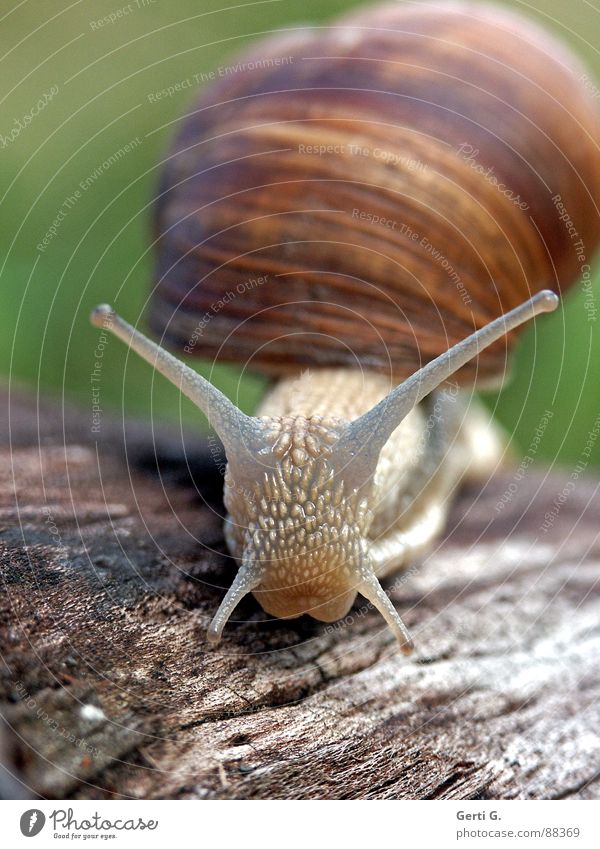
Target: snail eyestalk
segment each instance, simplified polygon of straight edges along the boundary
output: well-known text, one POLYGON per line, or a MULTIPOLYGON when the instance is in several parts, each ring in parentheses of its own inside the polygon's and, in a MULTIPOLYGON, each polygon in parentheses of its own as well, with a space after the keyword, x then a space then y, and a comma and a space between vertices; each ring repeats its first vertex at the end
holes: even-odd
POLYGON ((337 455, 354 466, 352 473, 358 486, 370 479, 375 470, 380 451, 394 431, 414 407, 452 375, 482 351, 511 331, 539 314, 555 310, 560 302, 558 296, 550 290, 543 290, 516 308, 501 316, 458 343, 420 369, 391 392, 369 411, 351 423, 333 448, 337 455))
POLYGON ((96 307, 90 315, 90 320, 93 325, 110 331, 164 376, 202 410, 226 447, 244 445, 252 452, 257 438, 261 444, 260 429, 255 419, 244 414, 224 395, 208 381, 184 363, 148 338, 118 315, 111 306, 104 304, 96 307))

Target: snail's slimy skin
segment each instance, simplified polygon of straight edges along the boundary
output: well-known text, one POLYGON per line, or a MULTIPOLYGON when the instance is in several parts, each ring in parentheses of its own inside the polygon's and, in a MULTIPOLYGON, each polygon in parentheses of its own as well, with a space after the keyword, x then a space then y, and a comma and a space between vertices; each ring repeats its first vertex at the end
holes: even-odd
MULTIPOLYGON (((264 426, 268 460, 249 488, 237 486, 235 462, 228 468, 225 481, 226 537, 231 553, 241 562, 260 564, 261 579, 253 592, 265 611, 282 619, 308 614, 321 621, 334 621, 346 615, 363 583, 366 571, 379 578, 407 564, 437 536, 444 524, 450 492, 469 469, 471 454, 468 448, 473 418, 454 388, 437 393, 428 402, 412 410, 394 432, 382 450, 373 476, 359 489, 347 485, 334 446, 347 425, 378 403, 390 390, 389 382, 378 374, 341 370, 315 370, 298 378, 280 381, 257 410, 264 426)), ((487 467, 497 463, 503 444, 492 425, 481 421, 477 427, 489 427, 487 467)))
POLYGON ((337 439, 336 426, 330 418, 324 426, 319 416, 308 419, 301 416, 294 418, 271 419, 269 423, 281 428, 274 438, 272 449, 276 459, 275 465, 259 476, 250 494, 237 490, 232 474, 226 475, 225 502, 229 514, 226 537, 232 553, 241 561, 250 559, 261 564, 263 577, 254 593, 266 611, 277 617, 288 618, 307 613, 323 621, 334 621, 347 613, 354 599, 361 569, 368 561, 368 549, 365 542, 372 520, 367 493, 347 490, 328 456, 331 445, 337 439))

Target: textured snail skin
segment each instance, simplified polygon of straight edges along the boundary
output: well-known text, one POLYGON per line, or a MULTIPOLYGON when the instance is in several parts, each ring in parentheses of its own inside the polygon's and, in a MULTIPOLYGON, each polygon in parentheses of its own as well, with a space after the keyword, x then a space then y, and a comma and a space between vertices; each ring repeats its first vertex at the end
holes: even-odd
MULTIPOLYGON (((499 458, 504 444, 494 431, 487 435, 488 451, 473 454, 473 443, 481 437, 482 418, 475 404, 467 412, 464 401, 444 392, 432 397, 431 406, 437 405, 436 417, 428 428, 426 407, 415 408, 394 432, 381 452, 371 486, 357 490, 339 468, 334 447, 348 421, 355 420, 388 394, 391 386, 382 376, 342 370, 323 370, 307 378, 284 380, 266 397, 257 412, 265 426, 266 440, 277 462, 257 475, 248 489, 239 487, 234 460, 228 467, 225 484, 225 504, 228 512, 226 539, 235 558, 264 564, 259 587, 253 592, 266 612, 281 618, 291 618, 307 613, 318 620, 332 622, 346 615, 360 589, 365 569, 371 570, 377 578, 388 575, 413 558, 433 540, 443 525, 451 490, 467 472, 482 474, 491 470, 499 458)), ((483 427, 491 427, 484 418, 483 427)))
MULTIPOLYGON (((202 357, 232 360, 275 375, 310 367, 362 367, 383 372, 397 382, 465 336, 543 288, 564 291, 581 272, 575 241, 556 210, 559 196, 590 259, 600 236, 600 108, 579 62, 558 40, 517 13, 487 4, 450 2, 367 7, 319 28, 288 31, 259 42, 230 65, 242 68, 207 86, 180 125, 163 174, 156 223, 158 268, 151 308, 151 327, 170 344, 202 357)), ((501 341, 462 373, 465 379, 496 377, 504 371, 508 343, 501 341)))

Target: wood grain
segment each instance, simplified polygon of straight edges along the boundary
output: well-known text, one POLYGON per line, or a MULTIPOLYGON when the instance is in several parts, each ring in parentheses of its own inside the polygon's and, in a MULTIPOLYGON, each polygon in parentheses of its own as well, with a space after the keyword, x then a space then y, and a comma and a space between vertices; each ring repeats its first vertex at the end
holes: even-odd
POLYGON ((600 783, 600 608, 597 479, 580 480, 545 533, 540 529, 567 477, 529 471, 503 509, 495 508, 514 479, 510 470, 458 498, 444 542, 392 585, 391 593, 418 644, 414 658, 403 660, 380 618, 361 602, 344 622, 328 627, 307 621, 271 622, 250 598, 241 605, 219 648, 207 645, 204 630, 235 570, 221 538, 220 475, 206 443, 136 424, 103 419, 100 438, 90 433, 89 415, 14 396, 1 406, 11 425, 4 421, 0 482, 2 594, 0 604, 0 695, 5 722, 0 731, 0 791, 8 798, 37 794, 52 798, 440 798, 597 798, 600 783))

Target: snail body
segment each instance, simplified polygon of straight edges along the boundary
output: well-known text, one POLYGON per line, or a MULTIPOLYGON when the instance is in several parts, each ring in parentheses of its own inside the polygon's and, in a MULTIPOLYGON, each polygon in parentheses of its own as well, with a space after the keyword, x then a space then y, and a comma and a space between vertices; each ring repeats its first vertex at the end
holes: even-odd
POLYGON ((600 238, 600 124, 597 107, 575 60, 553 39, 517 15, 477 3, 369 7, 317 31, 303 30, 276 36, 239 61, 245 71, 208 87, 180 129, 163 175, 157 213, 158 274, 151 301, 150 324, 168 345, 199 356, 232 359, 277 378, 254 416, 245 415, 207 381, 104 306, 96 309, 91 320, 114 332, 197 402, 223 441, 228 461, 225 479, 225 538, 240 567, 207 632, 215 642, 241 598, 252 591, 267 612, 283 619, 307 613, 324 622, 344 617, 359 592, 383 614, 404 652, 411 650, 410 636, 378 580, 408 564, 442 529, 451 495, 464 476, 490 473, 503 450, 497 433, 460 387, 503 379, 508 345, 520 324, 558 305, 557 295, 577 278, 579 260, 558 203, 590 255, 600 238))
MULTIPOLYGON (((356 394, 362 373, 322 371, 298 391, 304 378, 286 379, 264 403, 261 417, 247 417, 205 379, 129 325, 107 305, 98 306, 91 315, 92 323, 114 333, 181 389, 204 412, 223 441, 228 460, 223 499, 228 512, 224 531, 230 550, 241 565, 209 628, 208 639, 219 642, 224 627, 240 600, 252 591, 266 611, 285 619, 307 613, 323 621, 334 621, 347 613, 358 591, 381 612, 405 653, 412 651, 412 642, 401 619, 378 581, 419 552, 438 533, 447 509, 447 496, 470 467, 469 440, 473 428, 452 415, 428 429, 417 405, 483 349, 535 315, 556 309, 559 297, 545 289, 520 306, 502 316, 436 358, 381 398, 385 381, 378 375, 367 376, 366 392, 356 394), (400 515, 386 528, 385 516, 407 496, 411 503, 410 516, 400 515), (324 416, 308 412, 328 397, 329 412, 324 416), (401 482, 403 466, 419 468, 401 482), (344 390, 333 400, 331 394, 340 379, 344 390), (383 522, 385 533, 370 535, 383 522), (304 392, 309 408, 302 414, 304 392)), ((484 444, 494 440, 485 433, 484 444)))
POLYGON ((273 469, 263 471, 250 491, 239 491, 234 474, 226 474, 225 503, 229 516, 225 533, 230 551, 242 563, 250 548, 255 561, 267 565, 255 593, 265 611, 280 618, 292 618, 308 612, 316 619, 329 623, 346 616, 359 590, 381 608, 405 651, 412 643, 378 584, 367 582, 370 574, 382 579, 408 563, 432 542, 442 528, 452 489, 468 471, 472 471, 473 444, 479 440, 478 471, 496 462, 503 447, 493 430, 485 435, 489 450, 483 453, 480 438, 487 423, 450 393, 432 393, 430 415, 426 403, 412 409, 383 446, 367 486, 349 486, 348 477, 336 481, 335 447, 348 423, 357 419, 389 394, 389 383, 383 376, 342 369, 321 371, 307 379, 284 379, 268 394, 257 412, 269 422, 267 442, 277 462, 273 469))

